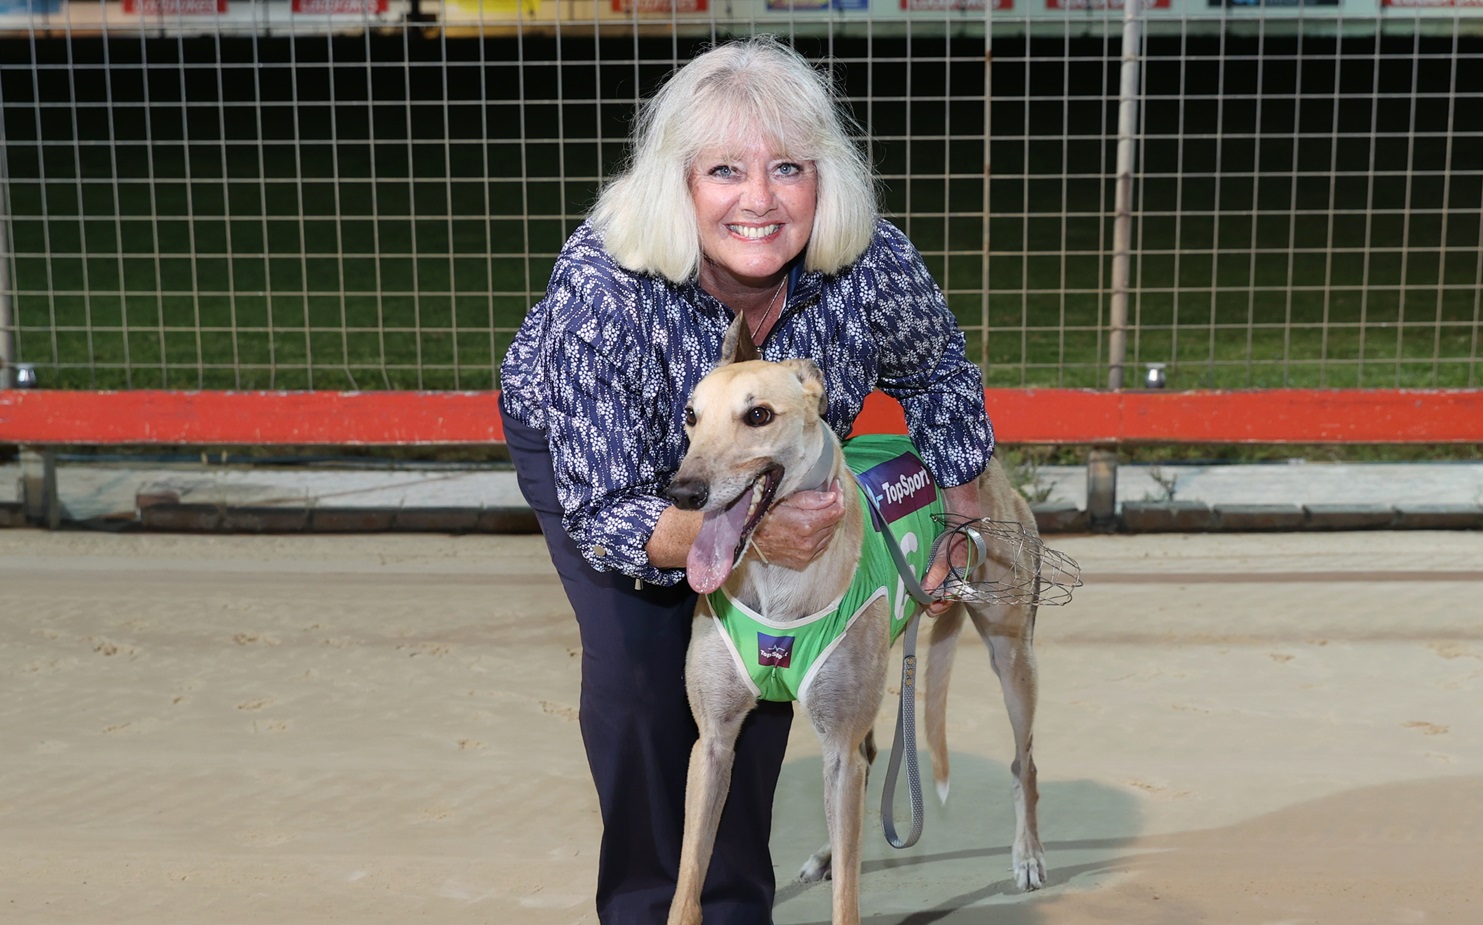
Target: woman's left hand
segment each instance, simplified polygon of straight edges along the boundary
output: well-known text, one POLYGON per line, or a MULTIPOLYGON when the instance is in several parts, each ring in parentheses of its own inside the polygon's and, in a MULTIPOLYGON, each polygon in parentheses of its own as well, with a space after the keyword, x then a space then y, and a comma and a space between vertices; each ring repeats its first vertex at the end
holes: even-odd
MULTIPOLYGON (((959 534, 942 546, 923 579, 922 584, 923 589, 930 592, 939 587, 949 576, 950 566, 966 567, 968 554, 967 541, 959 534)), ((943 489, 945 512, 950 518, 957 517, 978 519, 983 516, 978 488, 977 478, 963 485, 943 489)), ((956 602, 949 600, 937 600, 925 607, 925 613, 934 617, 948 610, 956 602)))
POLYGON ((766 562, 797 570, 803 569, 826 549, 844 515, 843 491, 836 481, 827 491, 799 491, 777 503, 762 521, 752 537, 753 546, 766 562))

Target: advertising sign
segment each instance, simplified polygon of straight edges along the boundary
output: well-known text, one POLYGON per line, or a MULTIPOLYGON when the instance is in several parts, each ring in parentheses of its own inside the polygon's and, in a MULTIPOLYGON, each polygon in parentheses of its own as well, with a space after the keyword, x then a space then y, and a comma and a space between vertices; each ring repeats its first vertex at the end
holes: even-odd
POLYGON ((62 0, 0 0, 0 16, 15 15, 37 15, 54 14, 60 12, 62 0))
POLYGON ((123 11, 127 14, 140 14, 148 16, 177 16, 214 15, 228 13, 228 0, 123 0, 123 11))
POLYGON ((292 12, 296 14, 319 15, 359 15, 382 14, 388 11, 389 0, 292 0, 292 12))
POLYGON ((1341 0, 1209 0, 1209 6, 1214 7, 1223 7, 1252 9, 1267 8, 1291 8, 1300 7, 1331 6, 1336 7, 1340 5, 1341 0))
POLYGON ((900 0, 900 9, 911 11, 930 11, 937 12, 963 10, 961 11, 1008 10, 1013 9, 1013 0, 900 0))
POLYGON ((477 22, 486 20, 500 22, 534 18, 540 15, 541 0, 443 0, 444 17, 452 21, 463 22, 477 22))
POLYGON ((869 11, 870 0, 766 0, 766 8, 770 11, 784 11, 788 12, 803 11, 869 11))
MULTIPOLYGON (((1124 0, 1046 0, 1046 8, 1050 10, 1124 10, 1124 0)), ((1142 0, 1142 9, 1170 9, 1170 0, 1142 0)))
POLYGON ((708 0, 611 0, 612 10, 619 13, 656 14, 693 13, 706 12, 708 0))

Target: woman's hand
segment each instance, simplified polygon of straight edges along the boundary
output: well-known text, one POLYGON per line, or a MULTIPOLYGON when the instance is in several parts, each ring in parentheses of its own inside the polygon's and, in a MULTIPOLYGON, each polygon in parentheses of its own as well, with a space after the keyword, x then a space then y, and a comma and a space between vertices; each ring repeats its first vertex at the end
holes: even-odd
MULTIPOLYGON (((800 491, 776 503, 753 534, 751 554, 760 554, 768 563, 800 570, 826 549, 844 513, 843 494, 837 481, 829 491, 800 491)), ((701 527, 702 516, 699 512, 687 511, 672 506, 663 512, 646 546, 649 562, 657 568, 685 568, 689 551, 701 527)))
MULTIPOLYGON (((948 579, 950 566, 966 568, 968 552, 967 540, 959 533, 943 545, 922 581, 922 588, 930 593, 948 579)), ((951 521, 954 516, 977 519, 983 516, 976 478, 966 484, 943 489, 945 512, 951 521)), ((926 613, 934 617, 948 610, 955 602, 947 600, 938 600, 925 607, 926 613)))
POLYGON ((795 570, 803 569, 827 548, 837 526, 844 516, 843 493, 837 480, 828 491, 800 491, 783 499, 773 506, 752 536, 753 551, 769 563, 795 570))

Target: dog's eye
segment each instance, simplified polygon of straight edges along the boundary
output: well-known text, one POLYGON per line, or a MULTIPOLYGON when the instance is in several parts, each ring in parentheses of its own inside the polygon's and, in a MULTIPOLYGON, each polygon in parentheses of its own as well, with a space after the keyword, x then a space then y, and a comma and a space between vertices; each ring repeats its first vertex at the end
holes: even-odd
POLYGON ((772 421, 774 415, 771 409, 760 406, 754 406, 746 413, 746 422, 749 426, 756 427, 764 426, 768 424, 772 421))
POLYGON ((685 425, 688 427, 693 427, 696 423, 696 416, 693 407, 689 407, 687 406, 685 410, 685 425))

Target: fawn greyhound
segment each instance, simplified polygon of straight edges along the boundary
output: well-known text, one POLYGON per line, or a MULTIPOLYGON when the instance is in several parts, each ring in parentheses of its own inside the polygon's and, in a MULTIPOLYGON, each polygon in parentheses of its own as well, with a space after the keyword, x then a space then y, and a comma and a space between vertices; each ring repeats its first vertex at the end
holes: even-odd
MULTIPOLYGON (((700 734, 689 763, 680 874, 669 925, 693 925, 701 920, 700 894, 730 782, 733 751, 740 726, 759 698, 800 700, 822 742, 828 844, 809 860, 799 876, 808 880, 833 877, 833 923, 858 923, 860 848, 867 768, 874 753, 872 730, 883 696, 894 625, 903 626, 902 605, 870 589, 805 677, 783 682, 784 693, 769 696, 774 671, 791 660, 792 633, 838 605, 862 564, 862 543, 875 533, 839 441, 822 419, 825 385, 819 369, 809 360, 761 361, 744 324, 735 323, 727 334, 721 363, 695 387, 685 413, 690 447, 668 491, 679 508, 703 512, 703 524, 686 563, 690 584, 702 595, 687 656, 685 685, 700 734), (826 549, 802 571, 771 564, 749 547, 750 536, 775 501, 799 490, 822 488, 842 484, 846 512, 826 549), (725 625, 738 613, 752 618, 757 640, 735 641, 725 625)), ((1032 601, 1011 604, 959 603, 932 621, 926 672, 926 731, 939 797, 947 799, 948 764, 945 734, 946 690, 957 638, 966 616, 984 640, 1001 684, 1016 744, 1013 766, 1016 829, 1012 851, 1013 876, 1024 891, 1041 888, 1046 876, 1036 817, 1037 783, 1031 748, 1038 682, 1032 640, 1037 605, 1032 601)), ((1017 523, 1034 536, 1034 516, 994 460, 978 480, 986 518, 1017 523)), ((924 552, 932 537, 901 537, 901 547, 924 552)), ((983 569, 1014 553, 989 544, 983 569)))

